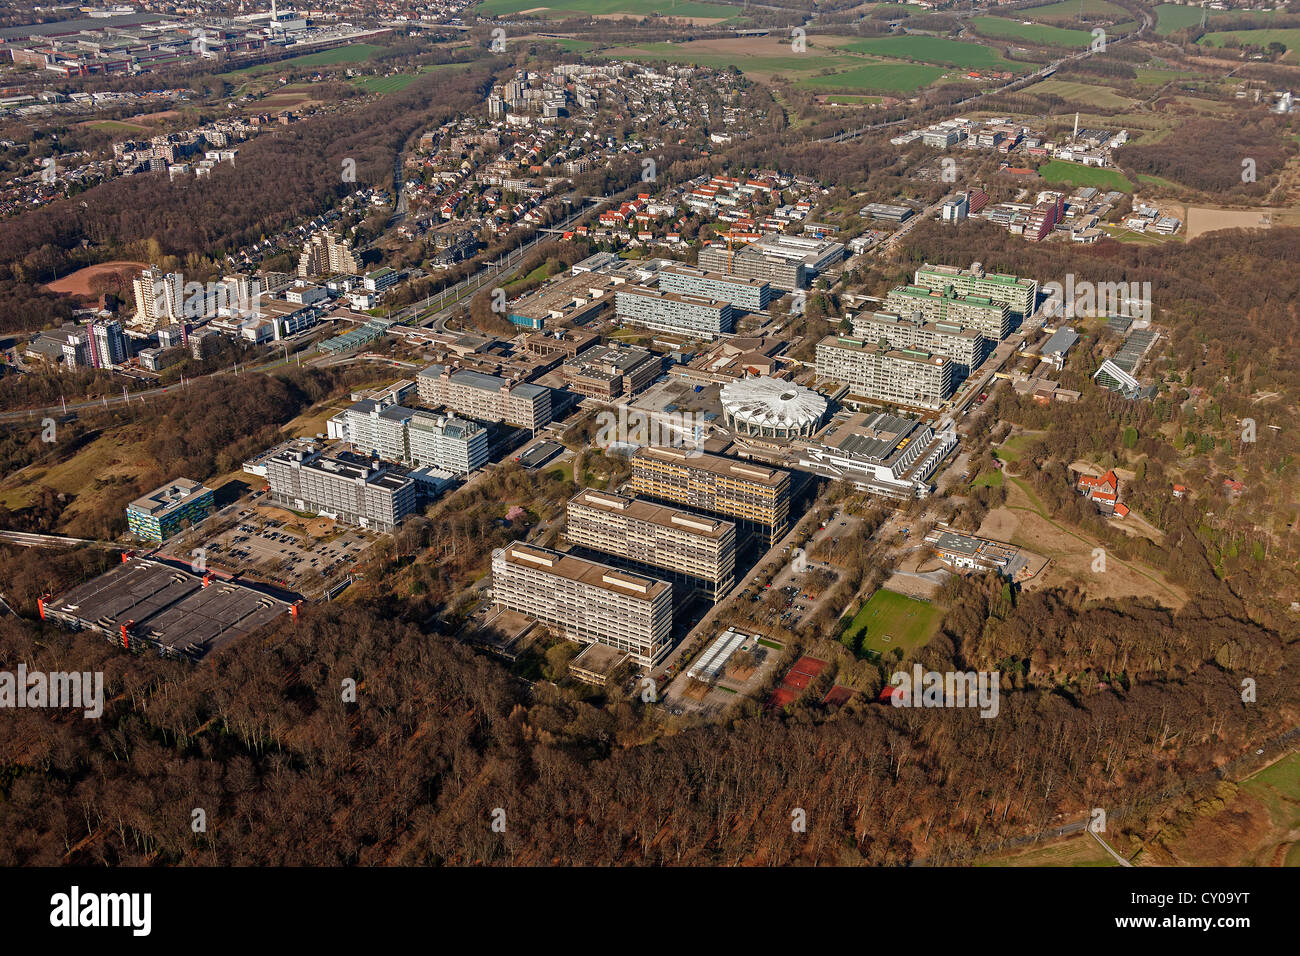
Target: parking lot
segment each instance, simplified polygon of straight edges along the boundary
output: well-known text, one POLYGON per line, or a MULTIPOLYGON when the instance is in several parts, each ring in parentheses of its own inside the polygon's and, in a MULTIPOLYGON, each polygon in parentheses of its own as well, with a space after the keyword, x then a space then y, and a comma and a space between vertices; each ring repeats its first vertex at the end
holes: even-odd
POLYGON ((359 559, 375 540, 375 536, 360 529, 336 523, 327 517, 306 518, 273 506, 251 505, 239 510, 236 525, 203 544, 208 565, 232 571, 248 573, 277 584, 307 593, 318 592, 351 572, 359 559))

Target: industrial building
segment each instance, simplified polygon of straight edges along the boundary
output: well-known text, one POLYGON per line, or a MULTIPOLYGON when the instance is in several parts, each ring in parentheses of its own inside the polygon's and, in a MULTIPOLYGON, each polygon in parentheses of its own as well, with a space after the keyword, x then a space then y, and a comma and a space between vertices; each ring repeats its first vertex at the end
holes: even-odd
POLYGON ((953 365, 955 379, 964 379, 981 363, 988 349, 988 341, 978 329, 965 327, 955 322, 948 321, 926 322, 920 312, 902 315, 886 312, 857 314, 852 320, 853 335, 863 340, 898 349, 915 349, 948 358, 953 365))
POLYGON ((463 415, 486 421, 502 420, 510 424, 535 430, 544 427, 552 418, 551 389, 528 383, 520 383, 485 373, 436 364, 418 372, 416 379, 421 401, 430 406, 444 406, 463 415))
POLYGON ((664 292, 640 286, 620 288, 616 294, 616 310, 619 320, 661 331, 679 333, 690 337, 712 339, 734 330, 735 322, 734 309, 729 302, 673 292, 664 292))
POLYGON ((853 338, 833 335, 823 339, 816 348, 816 375, 846 384, 849 388, 850 396, 888 404, 935 410, 941 407, 954 390, 954 365, 945 358, 915 349, 891 349, 853 338))
POLYGON ((877 412, 857 414, 828 432, 821 442, 801 449, 799 466, 824 476, 851 482, 861 490, 897 499, 928 497, 932 487, 929 480, 939 466, 958 445, 958 435, 949 426, 937 432, 928 424, 906 417, 877 412))
POLYGON ((941 292, 915 286, 897 286, 889 291, 885 301, 885 311, 902 316, 919 313, 926 322, 945 322, 976 330, 993 342, 1001 341, 1011 330, 1013 323, 1009 307, 985 297, 941 292))
POLYGON ((544 548, 518 542, 492 552, 492 587, 495 604, 542 621, 570 640, 585 644, 599 642, 625 652, 642 667, 649 668, 659 663, 670 650, 672 623, 672 587, 669 583, 544 548))
POLYGON ((37 606, 43 620, 56 620, 73 629, 97 632, 128 651, 152 650, 164 656, 197 660, 248 633, 270 623, 286 611, 296 614, 296 607, 286 601, 243 584, 211 574, 200 574, 157 560, 125 555, 122 564, 56 598, 42 598, 37 606))
POLYGON ((567 508, 566 537, 571 544, 613 556, 661 578, 671 575, 674 581, 684 580, 716 601, 735 584, 736 528, 732 522, 678 510, 648 501, 603 491, 584 490, 569 500, 567 508))
POLYGON ((179 532, 187 525, 196 524, 209 516, 214 508, 214 496, 212 490, 191 479, 178 478, 129 503, 126 509, 128 528, 131 533, 146 541, 160 542, 179 532))
POLYGON ((402 468, 347 453, 331 456, 298 448, 289 448, 265 460, 271 500, 292 510, 314 512, 343 522, 378 531, 393 531, 407 515, 415 511, 419 495, 418 483, 402 468))
POLYGON ((736 519, 742 523, 764 527, 773 543, 788 531, 791 499, 791 478, 788 472, 751 463, 686 449, 657 446, 639 448, 631 458, 632 473, 627 487, 636 494, 736 519))
POLYGON ((1036 280, 995 273, 986 273, 977 262, 969 269, 926 263, 915 271, 914 285, 933 291, 943 293, 951 287, 956 294, 967 296, 981 296, 1008 307, 1010 311, 1024 318, 1032 315, 1036 307, 1038 290, 1038 284, 1036 280))

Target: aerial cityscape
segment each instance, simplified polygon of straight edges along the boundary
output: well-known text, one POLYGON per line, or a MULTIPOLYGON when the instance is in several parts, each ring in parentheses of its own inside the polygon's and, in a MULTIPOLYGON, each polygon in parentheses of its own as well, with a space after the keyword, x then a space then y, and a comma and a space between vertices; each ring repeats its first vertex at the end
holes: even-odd
MULTIPOLYGON (((868 0, 460 0, 131 2, 103 5, 0 3, 0 860, 8 867, 994 867, 990 874, 1048 867, 1265 869, 1300 865, 1300 446, 1300 366, 1300 3, 1268 0, 868 0)), ((1194 918, 1245 928, 1248 909, 1199 905, 1199 884, 1194 918)), ((1115 903, 1113 917, 1168 913, 1115 903)))

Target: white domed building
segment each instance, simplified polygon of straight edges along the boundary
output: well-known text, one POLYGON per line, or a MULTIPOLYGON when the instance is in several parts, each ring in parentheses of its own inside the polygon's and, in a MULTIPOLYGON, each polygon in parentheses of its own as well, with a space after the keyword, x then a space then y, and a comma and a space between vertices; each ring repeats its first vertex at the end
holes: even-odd
POLYGON ((720 400, 727 425, 738 435, 774 439, 788 439, 801 436, 809 437, 816 433, 826 416, 828 408, 827 399, 812 389, 783 380, 763 376, 744 378, 725 385, 720 392, 720 400))

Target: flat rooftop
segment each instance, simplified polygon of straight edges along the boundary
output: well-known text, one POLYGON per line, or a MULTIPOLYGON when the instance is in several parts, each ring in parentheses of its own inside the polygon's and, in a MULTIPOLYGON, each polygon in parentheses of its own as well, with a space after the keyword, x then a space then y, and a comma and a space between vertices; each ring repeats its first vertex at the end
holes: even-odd
POLYGON ((129 509, 157 516, 163 516, 208 493, 210 489, 198 482, 187 478, 178 478, 131 502, 129 509))
POLYGON ((136 557, 46 603, 46 613, 80 626, 112 635, 120 633, 120 626, 133 622, 127 634, 145 638, 195 660, 276 619, 291 607, 286 601, 233 581, 212 578, 207 588, 203 586, 203 576, 157 561, 136 557))
POLYGON ((617 594, 650 602, 658 598, 660 594, 671 590, 671 585, 666 582, 541 547, 516 542, 503 550, 503 554, 507 562, 524 567, 529 567, 617 594))
POLYGON ((913 349, 895 349, 883 348, 876 344, 856 338, 839 335, 828 335, 819 342, 819 346, 825 345, 864 352, 870 352, 901 360, 936 366, 946 364, 946 359, 921 350, 913 349))
POLYGON ((914 419, 880 412, 864 412, 856 414, 834 428, 826 437, 824 444, 861 458, 872 459, 885 462, 911 443, 921 424, 914 419))
POLYGON ((789 472, 712 454, 660 446, 646 446, 638 449, 631 458, 636 459, 661 461, 738 480, 743 480, 772 487, 776 487, 789 482, 789 472))
POLYGON ((715 540, 723 538, 734 525, 730 522, 660 505, 638 498, 588 489, 580 492, 570 500, 570 505, 576 504, 623 515, 636 520, 715 540))

